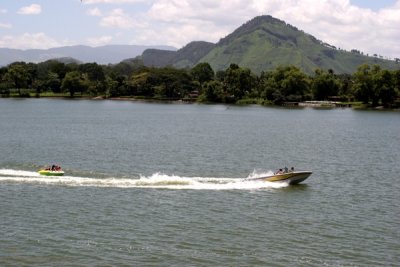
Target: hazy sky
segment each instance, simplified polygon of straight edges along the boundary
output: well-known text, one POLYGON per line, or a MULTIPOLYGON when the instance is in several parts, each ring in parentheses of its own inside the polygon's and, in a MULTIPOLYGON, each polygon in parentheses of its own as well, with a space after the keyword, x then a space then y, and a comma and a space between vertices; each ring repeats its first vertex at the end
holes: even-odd
POLYGON ((23 49, 38 48, 43 49, 60 46, 82 44, 93 46, 117 44, 171 45, 179 48, 194 40, 216 42, 247 21, 258 15, 272 15, 334 46, 348 50, 357 49, 369 54, 378 54, 386 57, 400 58, 400 0, 229 0, 72 0, 0 0, 0 47, 23 49))

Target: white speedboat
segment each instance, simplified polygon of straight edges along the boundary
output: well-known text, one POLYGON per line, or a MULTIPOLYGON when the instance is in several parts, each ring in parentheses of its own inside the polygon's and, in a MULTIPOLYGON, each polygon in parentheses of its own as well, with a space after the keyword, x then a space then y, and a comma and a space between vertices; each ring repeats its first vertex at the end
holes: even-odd
POLYGON ((301 182, 307 179, 312 173, 311 171, 294 171, 290 172, 282 173, 275 174, 268 176, 253 178, 249 178, 248 180, 266 181, 271 182, 286 182, 291 185, 300 183, 301 182))

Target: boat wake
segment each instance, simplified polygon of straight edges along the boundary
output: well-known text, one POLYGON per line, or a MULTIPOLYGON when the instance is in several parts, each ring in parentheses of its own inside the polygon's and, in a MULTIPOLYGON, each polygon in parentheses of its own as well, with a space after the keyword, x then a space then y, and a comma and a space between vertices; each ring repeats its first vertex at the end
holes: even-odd
POLYGON ((122 188, 158 188, 180 190, 178 189, 197 190, 252 190, 274 188, 279 188, 288 187, 287 183, 268 182, 260 181, 248 180, 249 178, 260 177, 266 173, 251 173, 247 178, 226 178, 204 177, 184 177, 172 175, 168 175, 161 173, 156 173, 150 176, 142 176, 134 178, 120 178, 116 177, 104 178, 76 177, 77 176, 60 176, 56 177, 42 176, 35 172, 6 169, 0 169, 0 184, 9 183, 34 184, 79 187, 99 187, 122 188))

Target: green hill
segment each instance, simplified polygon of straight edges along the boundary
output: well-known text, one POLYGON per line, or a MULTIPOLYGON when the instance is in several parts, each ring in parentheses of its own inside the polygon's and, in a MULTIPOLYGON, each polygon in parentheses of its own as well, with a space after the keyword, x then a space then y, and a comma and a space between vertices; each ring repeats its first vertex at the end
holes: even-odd
POLYGON ((143 63, 148 66, 162 67, 164 66, 173 65, 180 68, 191 67, 198 63, 215 45, 211 43, 202 41, 195 41, 197 42, 192 42, 177 51, 171 51, 156 49, 148 49, 143 52, 142 57, 143 63))
MULTIPOLYGON (((216 45, 208 43, 204 46, 204 42, 195 42, 177 51, 172 56, 171 51, 165 51, 166 55, 169 53, 170 57, 167 65, 173 65, 177 67, 191 67, 201 62, 209 62, 215 71, 220 70, 225 70, 231 63, 235 63, 242 67, 246 67, 257 73, 268 70, 272 70, 279 66, 294 65, 298 67, 307 73, 312 73, 318 68, 327 70, 332 69, 336 73, 351 73, 355 72, 358 66, 365 63, 372 65, 377 64, 386 69, 399 69, 400 65, 396 62, 375 57, 368 57, 357 51, 350 52, 336 49, 335 47, 325 43, 285 22, 270 16, 259 16, 249 21, 221 40, 216 45), (182 52, 188 50, 191 52, 185 53, 182 52), (204 56, 198 57, 203 54, 204 56)), ((160 49, 158 54, 153 54, 152 58, 156 59, 156 62, 161 62, 156 58, 160 58, 160 49)), ((143 55, 144 59, 150 55, 147 50, 143 55)), ((152 64, 156 66, 163 66, 164 64, 156 64, 152 64)))

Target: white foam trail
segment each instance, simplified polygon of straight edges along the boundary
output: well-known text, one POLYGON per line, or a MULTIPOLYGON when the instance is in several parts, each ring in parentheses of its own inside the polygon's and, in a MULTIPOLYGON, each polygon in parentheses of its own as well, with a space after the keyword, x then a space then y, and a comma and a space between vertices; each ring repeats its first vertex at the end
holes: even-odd
POLYGON ((247 178, 247 179, 258 178, 263 177, 270 176, 274 175, 274 172, 270 170, 268 171, 261 171, 255 170, 251 173, 250 173, 248 177, 247 178))
POLYGON ((183 177, 172 175, 168 175, 160 173, 156 173, 148 177, 142 176, 138 179, 132 178, 125 179, 119 178, 93 178, 85 177, 63 176, 53 177, 36 175, 36 173, 30 172, 20 172, 22 173, 31 175, 13 175, 20 171, 12 171, 13 177, 5 173, 8 173, 0 169, 0 183, 4 182, 19 183, 41 184, 48 185, 75 186, 102 187, 135 188, 157 188, 172 189, 176 190, 180 189, 195 190, 252 190, 270 188, 281 188, 289 185, 286 183, 276 183, 260 181, 253 181, 245 179, 233 178, 194 177, 183 177))
POLYGON ((0 175, 6 176, 4 175, 12 176, 16 176, 31 177, 35 177, 40 176, 39 173, 35 172, 25 171, 20 170, 6 169, 0 169, 0 175))

